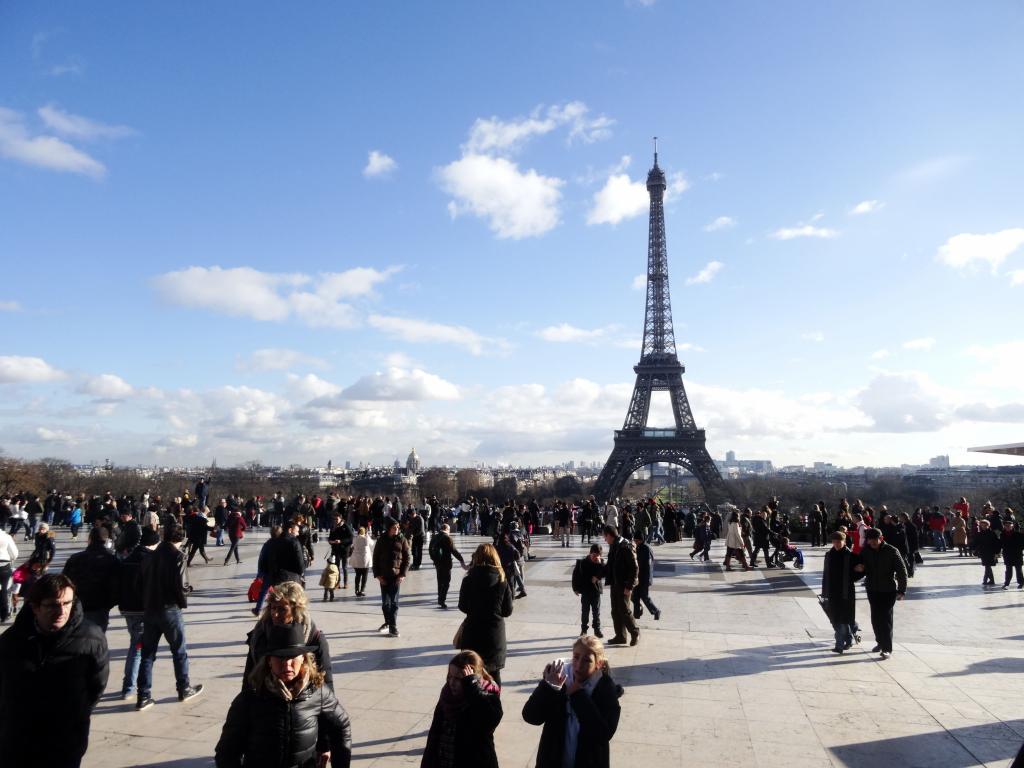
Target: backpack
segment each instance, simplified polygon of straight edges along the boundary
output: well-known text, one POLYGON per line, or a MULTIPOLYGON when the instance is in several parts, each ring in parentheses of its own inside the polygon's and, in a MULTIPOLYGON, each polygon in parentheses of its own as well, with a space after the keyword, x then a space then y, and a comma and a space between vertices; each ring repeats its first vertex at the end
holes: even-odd
POLYGON ((441 543, 441 538, 442 534, 439 534, 432 537, 428 550, 429 557, 436 565, 442 558, 444 553, 441 543))
POLYGON ((584 558, 576 561, 572 574, 571 580, 573 591, 576 592, 582 593, 586 586, 584 583, 584 576, 582 572, 584 558))

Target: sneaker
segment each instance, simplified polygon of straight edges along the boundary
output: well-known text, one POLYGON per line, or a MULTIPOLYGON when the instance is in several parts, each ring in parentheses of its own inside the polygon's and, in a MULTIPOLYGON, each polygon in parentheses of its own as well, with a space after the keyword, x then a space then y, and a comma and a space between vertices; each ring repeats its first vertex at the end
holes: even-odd
POLYGON ((631 636, 629 643, 630 647, 635 646, 638 644, 639 637, 639 633, 636 634, 631 636))
POLYGON ((391 628, 388 633, 390 637, 395 638, 399 638, 400 634, 397 628, 391 628))
POLYGON ((517 600, 518 599, 527 597, 527 593, 525 591, 521 591, 515 596, 517 600))
POLYGON ((385 623, 379 627, 378 632, 380 634, 384 634, 388 632, 390 628, 389 629, 389 624, 385 623))
POLYGON ((139 696, 135 707, 136 711, 142 711, 151 708, 155 703, 151 697, 147 696, 139 696))
POLYGON ((625 637, 615 636, 606 643, 606 645, 626 645, 627 641, 625 637))
POLYGON ((203 683, 195 686, 190 686, 179 692, 178 697, 179 702, 186 702, 198 696, 202 693, 204 688, 203 683))
POLYGON ((134 694, 134 689, 122 689, 120 696, 121 700, 127 700, 131 698, 134 694))
POLYGON ((880 654, 880 658, 881 660, 885 660, 889 658, 891 656, 891 652, 886 651, 882 651, 880 654))

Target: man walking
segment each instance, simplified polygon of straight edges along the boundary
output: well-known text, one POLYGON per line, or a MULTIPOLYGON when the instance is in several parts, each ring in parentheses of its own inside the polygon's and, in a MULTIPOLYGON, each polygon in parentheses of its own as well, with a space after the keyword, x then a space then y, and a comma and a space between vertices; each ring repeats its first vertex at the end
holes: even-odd
POLYGON ((639 534, 634 534, 634 543, 638 568, 637 584, 631 594, 634 619, 639 619, 643 614, 643 605, 651 612, 655 621, 660 620, 661 613, 650 597, 649 591, 653 581, 653 574, 655 559, 650 545, 641 538, 639 534))
POLYGON ((27 600, 30 610, 23 610, 14 623, 0 638, 0 744, 2 748, 2 762, 5 768, 29 768, 42 765, 52 768, 78 768, 87 749, 92 710, 104 691, 108 678, 108 648, 104 632, 85 618, 72 581, 65 574, 46 574, 29 589, 27 600))
POLYGON ((425 518, 419 515, 414 505, 410 509, 410 515, 408 519, 408 533, 411 540, 411 551, 412 563, 411 570, 419 570, 422 562, 423 547, 426 535, 426 522, 425 518))
POLYGON ((1003 521, 1003 531, 1000 541, 1005 568, 1003 590, 1008 589, 1015 570, 1018 589, 1024 589, 1024 543, 1024 534, 1017 530, 1015 523, 1011 518, 1003 521))
POLYGON ((855 637, 856 617, 856 603, 855 582, 863 576, 853 570, 860 560, 846 545, 847 535, 841 531, 836 531, 831 535, 832 547, 825 553, 822 577, 821 596, 825 610, 834 628, 835 640, 834 653, 841 654, 852 646, 855 637))
POLYGON ((9 587, 13 570, 13 565, 19 556, 19 551, 14 540, 3 528, 3 521, 0 519, 0 625, 8 620, 10 613, 10 602, 9 587))
POLYGON ((453 566, 453 558, 459 561, 465 571, 467 567, 464 558, 455 546, 450 534, 450 526, 446 523, 441 526, 441 531, 430 540, 429 555, 435 566, 437 582, 437 600, 440 608, 447 609, 446 600, 450 585, 453 566))
POLYGON ((347 590, 348 572, 348 560, 352 552, 354 540, 354 533, 348 522, 344 520, 340 511, 336 508, 333 514, 333 526, 328 535, 328 541, 342 577, 342 588, 347 590))
POLYGON ((138 675, 138 692, 136 711, 144 711, 155 704, 151 696, 152 670, 161 637, 166 638, 171 652, 179 701, 184 702, 197 696, 203 691, 203 685, 191 686, 184 622, 182 612, 187 606, 184 577, 186 567, 185 558, 180 549, 185 538, 183 530, 176 525, 164 528, 163 540, 143 562, 141 568, 144 613, 143 622, 142 658, 138 675))
POLYGON ((86 618, 98 626, 105 632, 108 626, 110 609, 117 604, 119 562, 115 556, 107 547, 109 536, 107 529, 103 527, 95 527, 90 530, 86 549, 70 556, 65 564, 63 572, 76 586, 76 598, 80 600, 86 618))
POLYGON ((410 560, 410 549, 408 541, 399 531, 399 521, 388 517, 383 523, 385 532, 374 545, 372 566, 373 576, 380 582, 384 620, 378 631, 382 633, 387 632, 394 638, 399 637, 397 618, 400 587, 409 570, 410 560))
POLYGON ((139 544, 121 562, 118 570, 119 582, 118 597, 118 606, 125 621, 129 636, 129 642, 125 663, 121 692, 121 700, 128 700, 135 692, 139 669, 141 664, 145 607, 141 575, 143 562, 149 557, 159 544, 159 537, 156 531, 148 527, 142 530, 139 544))
POLYGON ((638 564, 632 543, 621 537, 615 527, 606 525, 603 530, 605 541, 609 548, 606 575, 606 583, 609 587, 609 596, 615 636, 609 640, 608 645, 623 645, 627 644, 626 631, 630 634, 629 645, 636 646, 639 638, 639 629, 633 617, 630 604, 632 591, 638 582, 638 564))
POLYGON ((877 643, 871 652, 879 652, 882 660, 889 658, 893 651, 893 609, 895 602, 905 597, 908 576, 905 562, 899 550, 882 540, 882 533, 874 527, 866 530, 867 546, 861 553, 861 564, 855 566, 856 572, 865 574, 865 586, 871 611, 871 620, 877 643))

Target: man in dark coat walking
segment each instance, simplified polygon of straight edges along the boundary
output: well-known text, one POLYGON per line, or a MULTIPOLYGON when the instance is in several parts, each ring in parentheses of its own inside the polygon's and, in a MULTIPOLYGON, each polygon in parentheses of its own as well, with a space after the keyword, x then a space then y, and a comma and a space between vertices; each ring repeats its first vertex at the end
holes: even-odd
POLYGON ((69 557, 62 572, 76 585, 76 598, 80 601, 86 618, 98 626, 105 632, 108 626, 110 609, 118 603, 118 560, 108 548, 109 534, 105 528, 95 527, 90 530, 86 549, 69 557))
POLYGON ((835 634, 835 646, 832 652, 840 654, 852 646, 856 630, 856 603, 855 582, 864 576, 854 571, 855 566, 860 563, 860 558, 846 547, 846 534, 841 531, 835 531, 831 536, 832 548, 827 551, 824 558, 821 595, 826 612, 833 626, 835 634))
POLYGON ((426 520, 419 513, 415 506, 411 506, 407 526, 408 535, 411 542, 411 553, 412 561, 411 570, 419 570, 422 562, 423 547, 426 536, 426 520))
POLYGON ((437 600, 440 608, 447 609, 446 601, 451 581, 451 574, 453 567, 453 558, 459 561, 464 570, 467 567, 464 558, 455 546, 450 535, 450 528, 449 524, 443 524, 439 533, 432 538, 429 550, 429 555, 435 566, 437 582, 437 600))
POLYGON ((877 643, 871 652, 880 652, 882 660, 892 655, 893 609, 895 602, 903 599, 906 592, 908 575, 905 561, 899 550, 883 541, 881 533, 877 528, 869 528, 865 533, 867 545, 861 552, 861 564, 854 566, 855 572, 866 574, 865 586, 871 610, 871 620, 877 643))
POLYGON ((1024 534, 1018 530, 1013 520, 1007 520, 1003 521, 1003 532, 1000 541, 1005 571, 1003 589, 1007 589, 1015 570, 1018 589, 1024 589, 1024 551, 1024 534))
POLYGON ((374 545, 372 567, 373 575, 381 585, 382 603, 384 622, 379 629, 380 633, 387 632, 392 637, 398 638, 397 618, 400 587, 408 572, 410 563, 410 549, 408 541, 399 531, 400 526, 398 521, 389 517, 383 522, 385 532, 374 545))
POLYGON ((633 540, 635 549, 638 568, 637 584, 631 594, 634 619, 642 618, 644 605, 651 612, 655 621, 660 620, 661 612, 650 597, 650 588, 653 583, 653 573, 655 560, 652 548, 641 538, 639 533, 635 533, 633 540))
POLYGON ((606 543, 609 547, 606 576, 606 583, 609 587, 609 595, 613 625, 615 630, 614 637, 608 641, 608 645, 623 645, 627 644, 626 631, 630 634, 629 645, 637 645, 639 637, 639 629, 633 616, 630 605, 632 591, 638 582, 638 565, 632 542, 621 537, 615 527, 606 525, 603 530, 606 543))
POLYGON ((23 610, 13 625, 0 638, 0 760, 5 768, 29 768, 44 765, 48 768, 78 768, 87 749, 92 710, 104 691, 108 678, 108 648, 105 635, 94 623, 86 621, 72 581, 64 574, 46 574, 30 588, 27 599, 30 610, 23 610))

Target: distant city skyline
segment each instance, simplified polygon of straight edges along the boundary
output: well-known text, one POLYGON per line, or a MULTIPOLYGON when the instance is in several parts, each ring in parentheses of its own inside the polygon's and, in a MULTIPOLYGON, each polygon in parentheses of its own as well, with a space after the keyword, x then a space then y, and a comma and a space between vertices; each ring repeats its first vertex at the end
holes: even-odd
MULTIPOLYGON (((641 346, 647 240, 645 177, 655 133, 667 179, 667 240, 676 335, 693 413, 716 459, 728 451, 785 465, 900 466, 947 454, 952 464, 1016 464, 1020 457, 967 453, 967 447, 1024 441, 1024 350, 1018 309, 1024 289, 1024 146, 1021 142, 1024 14, 1009 0, 977 7, 956 3, 730 5, 645 0, 606 4, 389 6, 374 4, 304 7, 282 25, 277 10, 220 6, 128 5, 105 8, 62 1, 5 6, 0 33, 0 447, 10 456, 135 464, 265 463, 391 463, 415 444, 426 465, 603 463, 626 411, 641 346)), ((668 402, 656 399, 651 427, 669 423, 668 402)))

